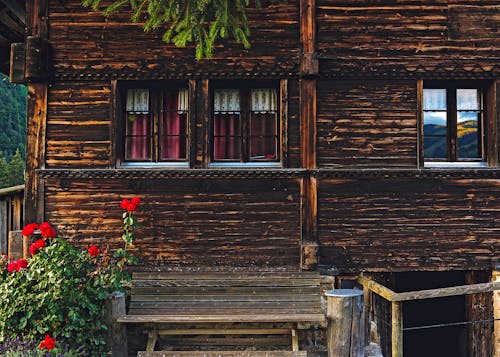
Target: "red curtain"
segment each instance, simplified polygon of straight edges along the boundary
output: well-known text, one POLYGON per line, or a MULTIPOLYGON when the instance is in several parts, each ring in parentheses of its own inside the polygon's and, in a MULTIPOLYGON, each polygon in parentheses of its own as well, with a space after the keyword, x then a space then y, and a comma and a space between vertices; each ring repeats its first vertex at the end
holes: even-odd
POLYGON ((186 139, 187 135, 186 130, 187 113, 178 111, 178 91, 166 93, 164 97, 163 120, 162 127, 163 131, 162 136, 162 145, 161 150, 162 156, 162 160, 170 159, 175 160, 186 158, 186 139))
POLYGON ((250 129, 250 135, 251 139, 250 144, 250 152, 251 158, 266 159, 270 160, 272 159, 276 159, 276 134, 276 114, 272 113, 260 114, 252 113, 250 129))
POLYGON ((150 160, 150 135, 151 131, 150 124, 150 118, 148 114, 128 114, 127 117, 126 150, 126 160, 132 160, 136 161, 141 160, 150 160))
POLYGON ((239 148, 240 140, 240 114, 214 114, 214 160, 225 160, 229 159, 234 160, 238 160, 240 155, 240 146, 239 148))

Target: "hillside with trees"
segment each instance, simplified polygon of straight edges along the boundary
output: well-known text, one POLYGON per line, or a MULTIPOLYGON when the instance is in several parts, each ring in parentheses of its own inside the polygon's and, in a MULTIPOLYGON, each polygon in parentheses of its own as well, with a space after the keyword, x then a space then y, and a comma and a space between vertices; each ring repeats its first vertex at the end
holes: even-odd
POLYGON ((25 141, 26 123, 26 111, 27 89, 24 85, 10 84, 8 77, 0 73, 0 188, 21 184, 24 182, 25 141))

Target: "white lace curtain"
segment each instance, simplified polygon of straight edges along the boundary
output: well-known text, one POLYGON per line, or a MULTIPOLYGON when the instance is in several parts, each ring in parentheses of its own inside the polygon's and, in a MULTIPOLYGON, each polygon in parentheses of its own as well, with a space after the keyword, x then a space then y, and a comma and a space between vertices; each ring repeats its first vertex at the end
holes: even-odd
POLYGON ((251 89, 251 110, 256 113, 276 112, 277 108, 277 103, 276 92, 272 89, 265 88, 263 89, 251 89))
POLYGON ((219 89, 214 91, 214 113, 227 114, 228 112, 232 113, 239 114, 240 110, 240 97, 239 90, 235 89, 219 89))
POLYGON ((127 94, 127 98, 126 109, 128 113, 135 114, 147 114, 149 111, 149 89, 128 89, 127 94))
POLYGON ((179 114, 184 114, 188 112, 188 96, 189 94, 188 89, 180 89, 178 93, 178 106, 177 111, 178 109, 179 114))
POLYGON ((446 89, 424 89, 424 110, 446 110, 446 89))

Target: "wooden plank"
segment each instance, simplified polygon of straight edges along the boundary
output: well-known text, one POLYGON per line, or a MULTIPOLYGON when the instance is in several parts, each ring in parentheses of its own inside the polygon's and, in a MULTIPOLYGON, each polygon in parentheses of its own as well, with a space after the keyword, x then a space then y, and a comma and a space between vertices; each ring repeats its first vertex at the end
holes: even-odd
POLYGON ((197 137, 198 131, 196 125, 197 112, 196 110, 197 106, 196 95, 198 80, 189 80, 189 97, 188 101, 189 105, 187 134, 188 140, 188 152, 189 168, 196 168, 197 146, 197 137))
MULTIPOLYGON (((468 357, 483 356, 493 356, 493 324, 487 323, 475 323, 467 326, 467 345, 468 357)), ((490 320, 493 315, 493 295, 490 291, 486 293, 470 294, 466 296, 465 303, 465 313, 466 321, 485 321, 490 320)), ((466 273, 466 283, 472 285, 478 283, 482 283, 491 281, 491 272, 486 271, 470 271, 466 273)))
POLYGON ((9 75, 11 83, 25 83, 25 47, 24 43, 11 43, 10 62, 10 71, 9 75))
POLYGON ((443 288, 415 291, 412 292, 398 293, 394 296, 392 301, 407 301, 414 300, 435 298, 451 296, 465 295, 478 293, 491 292, 495 290, 500 290, 500 282, 491 282, 489 283, 484 283, 471 285, 467 285, 443 288))
POLYGON ((316 0, 300 0, 300 24, 302 48, 301 65, 301 75, 316 75, 319 69, 317 56, 316 55, 316 10, 316 0))
POLYGON ((280 120, 281 136, 280 140, 281 144, 281 159, 282 167, 287 168, 289 167, 288 156, 289 149, 288 142, 288 130, 289 126, 288 121, 289 120, 288 115, 288 79, 281 79, 280 82, 279 94, 280 102, 279 111, 280 109, 280 120))
MULTIPOLYGON (((229 296, 248 295, 297 295, 305 294, 310 296, 314 295, 317 301, 318 300, 320 291, 318 286, 314 286, 310 287, 306 286, 302 287, 275 287, 273 286, 264 288, 248 287, 204 287, 204 286, 197 289, 197 294, 205 294, 229 296)), ((131 292, 131 296, 140 295, 159 295, 163 296, 174 295, 193 296, 193 288, 188 286, 186 287, 132 287, 131 292)))
MULTIPOLYGON (((493 337, 493 345, 494 357, 500 357, 500 291, 494 291, 493 296, 493 317, 495 320, 493 326, 494 330, 493 337)), ((492 276, 492 282, 500 282, 500 266, 498 263, 493 265, 492 276)))
POLYGON ((139 351, 137 356, 140 357, 307 357, 307 351, 155 351, 153 352, 139 351))
POLYGON ((493 80, 493 82, 486 91, 486 100, 487 106, 485 115, 487 132, 486 143, 486 152, 488 165, 492 167, 497 167, 499 163, 499 135, 498 135, 500 116, 500 80, 493 80))
POLYGON ((22 232, 20 231, 11 231, 9 232, 8 241, 8 252, 10 260, 17 260, 23 258, 24 253, 23 252, 23 239, 22 232))
POLYGON ((3 199, 1 200, 0 201, 0 254, 8 254, 8 236, 9 232, 8 225, 8 220, 7 211, 8 213, 7 204, 7 200, 3 199))
POLYGON ((358 277, 358 282, 366 288, 370 290, 389 301, 394 301, 393 299, 397 294, 393 291, 382 285, 374 281, 362 276, 358 277))
POLYGON ((229 335, 233 334, 242 335, 246 334, 251 335, 277 335, 290 334, 291 329, 225 329, 200 329, 196 328, 194 329, 181 329, 169 330, 163 329, 155 330, 157 334, 162 335, 210 335, 214 334, 229 335))
POLYGON ((171 294, 167 295, 153 294, 145 294, 141 295, 133 294, 131 301, 134 302, 150 302, 159 301, 167 303, 172 302, 176 302, 189 304, 193 302, 202 304, 205 302, 219 302, 223 303, 228 302, 274 302, 277 306, 284 302, 318 302, 319 305, 319 291, 312 294, 299 294, 281 295, 257 292, 254 294, 223 294, 214 295, 209 291, 199 292, 189 295, 175 295, 171 294))
POLYGON ((418 80, 416 90, 416 98, 417 132, 417 167, 421 169, 424 168, 424 119, 423 96, 423 91, 424 89, 423 80, 418 80))
POLYGON ((194 272, 184 272, 180 273, 168 272, 133 272, 133 280, 148 279, 148 280, 157 279, 164 280, 169 279, 194 281, 215 280, 219 279, 219 281, 224 280, 255 280, 254 282, 257 287, 261 279, 282 281, 289 280, 294 280, 305 279, 309 280, 314 279, 319 279, 319 274, 316 272, 281 272, 250 272, 232 273, 222 272, 218 273, 216 272, 208 274, 202 274, 194 272))
POLYGON ((321 322, 325 321, 325 317, 323 313, 313 314, 298 314, 290 313, 286 314, 258 313, 252 314, 250 313, 241 315, 236 314, 230 315, 201 315, 197 314, 189 315, 180 315, 176 314, 166 315, 147 315, 133 316, 129 315, 119 318, 117 322, 130 323, 183 323, 187 322, 198 323, 229 322, 260 322, 264 323, 279 322, 321 322))
POLYGON ((392 302, 391 307, 392 314, 391 315, 392 347, 392 357, 403 357, 403 306, 402 302, 392 302))
POLYGON ((498 34, 500 31, 499 21, 500 23, 500 6, 496 5, 492 6, 480 5, 470 5, 450 5, 448 8, 448 36, 450 40, 465 40, 465 41, 490 39, 494 40, 498 39, 498 34))

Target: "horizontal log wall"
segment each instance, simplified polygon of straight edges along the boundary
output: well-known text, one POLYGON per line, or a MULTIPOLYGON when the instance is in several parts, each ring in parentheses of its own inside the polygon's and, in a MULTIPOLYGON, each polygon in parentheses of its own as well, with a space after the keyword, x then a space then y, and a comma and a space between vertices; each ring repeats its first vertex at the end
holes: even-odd
POLYGON ((417 86, 415 81, 350 81, 322 80, 318 82, 317 145, 318 166, 322 168, 361 167, 416 167, 417 161, 417 86))
POLYGON ((436 2, 427 0, 413 1, 396 1, 390 0, 374 1, 356 0, 347 2, 339 0, 317 0, 318 48, 320 54, 320 74, 341 73, 352 73, 385 69, 389 72, 395 68, 414 70, 419 66, 428 68, 447 67, 451 74, 456 66, 483 66, 487 68, 499 63, 491 59, 498 59, 500 52, 500 38, 498 34, 500 7, 497 0, 457 0, 436 2))
POLYGON ((223 76, 235 72, 257 71, 271 73, 295 71, 298 65, 299 49, 298 1, 280 2, 262 2, 263 7, 259 9, 248 9, 249 24, 252 30, 252 48, 246 51, 243 46, 227 40, 224 45, 217 44, 213 59, 196 61, 194 47, 178 48, 162 41, 163 29, 147 33, 143 31, 142 24, 130 24, 130 13, 121 11, 104 18, 101 13, 82 7, 80 0, 68 0, 64 1, 50 0, 49 39, 52 46, 52 61, 55 77, 64 72, 87 73, 92 76, 109 72, 118 77, 120 71, 132 70, 132 76, 143 76, 149 72, 165 71, 164 76, 171 74, 175 77, 181 73, 200 76, 207 73, 220 72, 223 76))
POLYGON ((378 271, 491 269, 491 260, 500 252, 500 204, 497 198, 500 193, 500 181, 483 179, 393 179, 324 179, 319 186, 319 222, 320 264, 335 265, 340 271, 378 271))
POLYGON ((46 138, 46 164, 47 168, 60 167, 66 167, 70 168, 91 167, 97 168, 108 167, 110 163, 111 146, 110 135, 110 89, 109 82, 101 82, 87 81, 84 82, 59 83, 49 88, 47 129, 46 138))
POLYGON ((250 267, 264 268, 269 267, 289 267, 296 270, 299 265, 300 243, 300 197, 299 182, 295 180, 278 181, 272 180, 133 180, 118 179, 98 180, 69 180, 46 179, 46 218, 57 226, 60 234, 78 245, 85 247, 92 244, 114 248, 121 246, 121 211, 119 204, 122 197, 140 196, 144 203, 137 212, 141 226, 137 233, 135 243, 141 259, 155 266, 211 266, 214 270, 217 266, 250 267))

